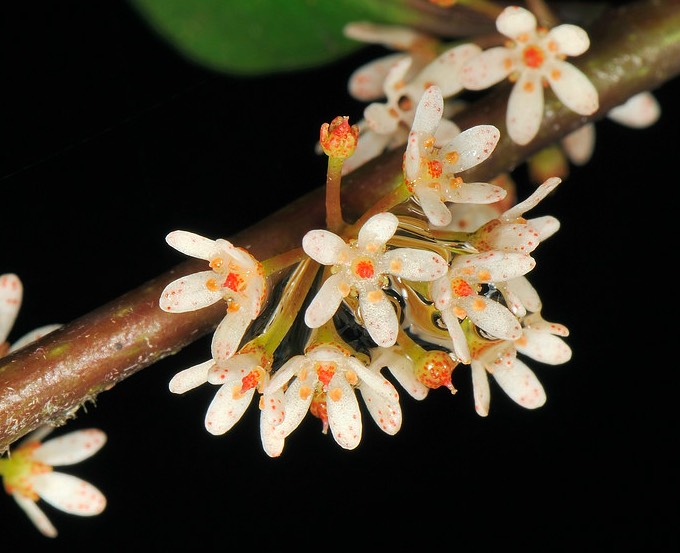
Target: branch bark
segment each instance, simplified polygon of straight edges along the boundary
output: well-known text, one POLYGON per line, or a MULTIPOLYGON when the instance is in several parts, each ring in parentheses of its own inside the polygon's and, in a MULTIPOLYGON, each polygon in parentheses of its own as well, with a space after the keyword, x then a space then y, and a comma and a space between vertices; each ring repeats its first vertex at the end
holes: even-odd
MULTIPOLYGON (((158 299, 164 287, 179 276, 205 269, 205 262, 191 259, 133 290, 64 326, 58 330, 0 360, 0 453, 4 453, 11 443, 43 424, 59 425, 75 415, 80 406, 144 368, 174 353, 213 330, 224 315, 224 306, 220 304, 191 313, 169 314, 158 309, 158 299)), ((548 93, 544 120, 537 138, 526 146, 518 146, 508 139, 504 122, 505 106, 509 87, 499 88, 456 115, 456 122, 463 129, 483 123, 496 125, 501 131, 501 140, 492 157, 463 176, 466 180, 488 180, 503 172, 509 172, 541 149, 554 143, 583 124, 604 117, 609 110, 639 92, 653 90, 680 74, 680 0, 643 0, 610 10, 588 30, 593 46, 584 56, 570 60, 590 77, 600 94, 600 110, 588 119, 568 111, 548 93)), ((258 223, 229 238, 235 244, 246 247, 259 259, 264 259, 298 246, 307 230, 324 227, 325 215, 323 190, 319 188, 258 223)), ((391 189, 401 176, 402 150, 395 150, 376 159, 347 176, 343 182, 343 201, 346 217, 354 219, 391 189)))

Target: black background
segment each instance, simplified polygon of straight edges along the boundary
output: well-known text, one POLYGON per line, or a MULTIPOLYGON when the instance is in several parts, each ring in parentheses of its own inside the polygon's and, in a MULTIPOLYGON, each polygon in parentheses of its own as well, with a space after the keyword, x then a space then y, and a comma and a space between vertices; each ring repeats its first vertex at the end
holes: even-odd
MULTIPOLYGON (((438 389, 420 403, 403 394, 404 425, 394 438, 380 432, 366 414, 362 444, 353 451, 342 450, 311 416, 292 434, 280 459, 270 459, 260 448, 257 410, 252 407, 229 434, 215 438, 203 429, 203 416, 215 389, 208 385, 178 397, 166 389, 173 374, 209 357, 208 337, 140 372, 101 396, 59 432, 96 425, 110 438, 95 458, 64 469, 95 483, 109 498, 104 514, 85 520, 42 506, 61 534, 55 541, 41 537, 8 496, 0 500, 2 543, 68 549, 141 551, 280 546, 322 550, 328 546, 443 547, 457 551, 496 551, 501 547, 540 551, 677 551, 677 396, 675 253, 669 218, 677 209, 678 85, 676 80, 655 91, 663 110, 662 120, 647 130, 631 130, 606 120, 599 123, 595 159, 572 173, 531 215, 554 214, 563 228, 535 252, 538 265, 529 277, 543 298, 545 318, 568 325, 573 361, 553 368, 528 360, 547 390, 547 405, 533 412, 515 405, 492 383, 491 413, 486 419, 474 414, 468 370, 454 373, 457 396, 438 389)), ((212 238, 228 237, 325 182, 325 159, 313 153, 320 124, 342 114, 358 120, 364 107, 346 94, 346 80, 354 67, 385 52, 374 47, 321 69, 263 78, 226 77, 191 64, 156 36, 124 2, 59 1, 3 7, 0 67, 2 84, 0 170, 0 272, 17 272, 25 286, 24 304, 9 340, 41 324, 71 321, 185 260, 163 240, 169 230, 187 229, 212 238)), ((521 199, 532 191, 524 166, 515 171, 521 199)))

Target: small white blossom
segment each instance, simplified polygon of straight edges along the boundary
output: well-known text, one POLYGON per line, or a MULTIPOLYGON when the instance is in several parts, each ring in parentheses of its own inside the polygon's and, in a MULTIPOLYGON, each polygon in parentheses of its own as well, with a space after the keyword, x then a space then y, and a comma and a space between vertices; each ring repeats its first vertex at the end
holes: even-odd
POLYGON ((424 93, 417 108, 412 128, 410 132, 404 162, 404 173, 409 190, 417 199, 430 223, 435 226, 444 226, 450 223, 452 216, 446 202, 489 204, 503 199, 507 193, 502 187, 487 183, 466 183, 456 174, 477 165, 485 160, 491 155, 497 144, 500 136, 498 129, 491 125, 481 125, 468 129, 457 135, 441 147, 437 146, 435 134, 441 122, 443 110, 443 99, 439 87, 431 86, 424 93))
POLYGON ((187 231, 176 230, 168 234, 166 240, 172 247, 185 254, 209 262, 210 270, 196 273, 181 277, 167 285, 161 295, 158 306, 166 312, 179 313, 201 309, 222 300, 228 302, 227 314, 218 326, 212 338, 212 355, 214 359, 228 359, 237 349, 249 325, 259 314, 266 298, 267 288, 263 267, 251 254, 223 239, 212 240, 187 231))
POLYGON ((384 212, 375 215, 368 220, 359 231, 357 240, 348 244, 343 239, 327 230, 311 230, 302 239, 303 250, 312 258, 323 265, 333 266, 335 272, 326 279, 305 312, 305 323, 311 328, 320 327, 334 315, 343 299, 351 293, 358 295, 359 307, 366 330, 377 345, 385 347, 394 345, 398 331, 398 321, 394 307, 382 288, 388 284, 386 276, 391 275, 414 281, 431 281, 445 274, 448 267, 446 260, 433 252, 412 248, 387 249, 387 243, 397 230, 398 218, 392 213, 384 212))
POLYGON ((284 415, 283 421, 275 427, 281 440, 297 428, 310 408, 322 421, 324 434, 329 427, 336 442, 345 449, 354 449, 359 445, 363 429, 360 407, 354 390, 360 385, 364 397, 368 396, 375 407, 394 419, 381 427, 386 431, 400 424, 400 411, 394 409, 400 398, 394 386, 377 371, 369 369, 359 360, 334 346, 320 345, 305 354, 292 357, 277 370, 264 390, 265 401, 271 395, 285 389, 283 409, 284 415))
POLYGON ((439 310, 453 342, 453 351, 462 363, 469 364, 471 357, 467 339, 459 321, 467 317, 471 322, 494 338, 509 340, 517 340, 522 334, 521 326, 515 315, 504 305, 484 295, 481 285, 497 285, 525 274, 534 268, 536 262, 529 255, 494 251, 476 254, 458 255, 452 262, 448 274, 430 284, 430 288, 435 307, 439 310))
POLYGON ((43 427, 31 434, 24 440, 5 458, 0 458, 0 472, 6 492, 11 495, 40 532, 47 537, 56 537, 58 532, 37 503, 40 498, 55 508, 70 514, 82 516, 92 516, 100 514, 106 508, 106 499, 102 492, 91 484, 75 476, 53 470, 54 466, 71 465, 87 459, 99 451, 106 441, 105 433, 97 429, 77 430, 49 440, 40 442, 52 428, 43 427))
POLYGON ((462 69, 460 78, 465 88, 472 90, 485 89, 508 77, 515 82, 509 98, 506 116, 507 131, 512 140, 521 145, 527 144, 536 136, 543 118, 544 108, 544 84, 549 84, 557 97, 566 107, 581 115, 590 115, 597 111, 599 104, 598 92, 585 74, 573 65, 563 60, 568 56, 582 55, 591 45, 586 31, 576 25, 562 24, 548 30, 537 27, 536 17, 527 9, 517 6, 510 6, 505 8, 496 21, 497 30, 510 39, 508 46, 489 48, 466 63, 462 69))

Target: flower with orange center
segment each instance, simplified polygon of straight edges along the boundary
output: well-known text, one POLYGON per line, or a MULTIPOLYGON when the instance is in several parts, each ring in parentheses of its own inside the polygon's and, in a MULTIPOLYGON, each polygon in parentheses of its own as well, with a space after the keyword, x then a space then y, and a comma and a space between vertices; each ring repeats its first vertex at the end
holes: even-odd
POLYGON ((251 322, 259 315, 267 294, 266 281, 263 266, 244 249, 235 246, 223 239, 212 240, 187 231, 176 230, 165 236, 168 244, 183 253, 209 262, 209 270, 180 277, 166 286, 161 295, 158 306, 166 312, 181 313, 201 309, 222 300, 227 303, 227 313, 215 331, 212 342, 212 354, 214 359, 227 359, 237 351, 243 336, 251 322))
POLYGON ((338 116, 330 123, 323 123, 320 130, 320 144, 325 154, 330 157, 344 160, 350 157, 354 153, 359 135, 359 127, 356 125, 349 125, 349 117, 345 116, 338 116))
POLYGON ((482 285, 495 286, 525 274, 535 266, 535 261, 529 255, 496 251, 483 252, 485 253, 459 255, 453 259, 448 274, 430 284, 430 292, 435 306, 439 311, 453 343, 453 350, 459 361, 466 364, 470 363, 471 356, 467 337, 460 324, 460 319, 468 318, 471 322, 490 335, 499 338, 510 340, 518 339, 521 335, 521 326, 517 318, 507 307, 495 300, 480 293, 482 285))
POLYGON ((507 193, 502 187, 487 183, 466 183, 456 174, 479 164, 489 157, 495 148, 500 136, 497 128, 490 125, 480 125, 466 130, 439 146, 435 136, 442 121, 443 105, 443 97, 440 88, 433 86, 425 91, 416 110, 414 121, 409 136, 403 165, 406 187, 421 206, 425 215, 432 226, 446 226, 451 220, 451 214, 447 202, 483 204, 494 203, 502 199, 507 193))
POLYGON ((398 229, 398 219, 394 214, 386 212, 372 216, 360 229, 357 240, 347 242, 337 235, 326 230, 311 230, 303 238, 303 250, 318 263, 334 267, 332 273, 324 282, 305 312, 305 323, 311 328, 316 328, 324 324, 335 314, 343 299, 350 294, 357 294, 364 325, 372 340, 378 345, 385 347, 393 345, 396 341, 399 323, 393 305, 382 288, 388 282, 388 276, 392 275, 414 281, 429 282, 445 274, 448 267, 446 260, 433 252, 412 248, 387 249, 387 242, 398 229))
POLYGON ((327 345, 317 345, 303 355, 294 356, 284 363, 274 374, 264 390, 264 397, 281 392, 285 389, 283 401, 283 422, 274 428, 281 441, 297 428, 308 411, 322 420, 324 434, 329 429, 337 443, 345 449, 354 449, 360 443, 362 432, 361 413, 355 391, 358 387, 363 390, 369 389, 372 394, 391 405, 398 402, 398 393, 392 384, 379 373, 369 369, 360 361, 337 346, 327 345))
POLYGON ((568 108, 581 115, 592 115, 599 108, 599 97, 596 88, 583 72, 564 60, 568 56, 579 56, 589 49, 590 43, 587 33, 579 26, 564 23, 548 30, 537 27, 536 17, 527 9, 517 6, 510 6, 505 8, 496 21, 497 30, 511 40, 507 46, 490 48, 465 63, 461 72, 461 80, 465 88, 472 90, 485 89, 507 78, 515 82, 508 101, 506 124, 509 136, 515 142, 521 145, 529 143, 537 134, 543 118, 544 106, 544 87, 549 85, 559 100, 568 108))
POLYGON ((53 470, 53 466, 59 466, 75 464, 92 456, 105 444, 107 437, 100 429, 87 429, 71 432, 44 442, 41 441, 53 428, 43 427, 30 434, 7 458, 0 458, 0 472, 6 492, 14 497, 17 503, 42 534, 48 537, 57 537, 57 531, 37 503, 41 499, 54 507, 67 513, 82 516, 93 516, 101 513, 106 507, 106 498, 98 489, 91 484, 75 476, 53 470))

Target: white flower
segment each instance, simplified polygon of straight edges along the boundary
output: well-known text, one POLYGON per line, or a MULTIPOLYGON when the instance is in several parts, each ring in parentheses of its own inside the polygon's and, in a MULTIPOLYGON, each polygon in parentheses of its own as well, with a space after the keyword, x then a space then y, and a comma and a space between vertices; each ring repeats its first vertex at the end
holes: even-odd
POLYGON ((486 50, 465 64, 460 77, 465 88, 472 90, 485 89, 508 77, 515 82, 509 98, 506 116, 507 131, 512 140, 521 145, 527 144, 536 136, 543 117, 544 107, 544 83, 549 84, 557 97, 566 107, 581 115, 591 115, 599 108, 598 92, 586 75, 570 63, 563 61, 566 56, 577 56, 587 51, 590 45, 589 37, 582 28, 569 24, 559 25, 548 31, 537 27, 536 17, 527 9, 516 6, 509 6, 503 10, 496 21, 497 30, 511 40, 507 47, 494 47, 486 50))
POLYGON ((411 248, 387 249, 387 243, 397 230, 398 218, 392 213, 384 212, 375 215, 368 220, 359 231, 357 240, 348 244, 343 239, 327 230, 311 230, 302 239, 303 250, 312 258, 323 265, 333 266, 335 272, 326 279, 305 312, 305 323, 311 328, 320 327, 334 315, 343 299, 351 293, 358 295, 359 307, 366 330, 377 345, 385 347, 395 344, 398 331, 398 321, 394 307, 382 288, 387 285, 387 274, 414 281, 431 281, 443 275, 448 267, 446 260, 433 252, 411 248))
POLYGON ((267 288, 263 267, 251 254, 223 239, 212 240, 190 232, 177 230, 168 234, 165 241, 179 251, 193 257, 209 261, 211 270, 196 273, 181 277, 167 285, 160 296, 159 305, 165 312, 179 313, 201 309, 222 300, 228 302, 227 314, 218 326, 212 338, 212 355, 214 359, 227 359, 236 351, 249 325, 259 314, 266 298, 267 288))
POLYGON ((490 391, 487 373, 492 375, 494 379, 508 396, 519 405, 529 409, 541 407, 546 401, 545 391, 535 374, 524 362, 516 357, 519 352, 545 364, 554 365, 566 363, 571 359, 571 350, 561 338, 570 334, 564 325, 546 322, 538 312, 529 315, 522 320, 523 332, 521 337, 514 342, 506 341, 473 347, 473 358, 471 364, 475 410, 481 416, 487 416, 489 411, 490 391))
MULTIPOLYGON (((452 97, 463 89, 458 76, 464 62, 481 53, 481 49, 475 44, 463 44, 448 49, 430 61, 426 63, 423 55, 392 54, 360 68, 350 77, 349 90, 355 98, 367 100, 380 97, 376 89, 377 82, 382 82, 382 94, 384 102, 375 101, 365 108, 364 117, 359 123, 360 132, 358 144, 353 156, 346 160, 343 166, 343 173, 351 171, 388 149, 393 149, 406 143, 409 130, 413 122, 417 105, 426 89, 434 84, 439 87, 444 98, 452 97)), ((440 144, 447 141, 461 131, 452 121, 444 120, 436 133, 440 144)), ((396 41, 398 36, 405 47, 415 50, 418 39, 395 29, 392 38, 396 41)))
MULTIPOLYGON (((648 92, 642 92, 631 97, 624 103, 610 110, 607 114, 607 118, 622 125, 636 129, 645 128, 655 123, 661 115, 660 105, 654 96, 648 92)), ((590 160, 595 146, 595 123, 587 123, 563 138, 561 144, 570 161, 576 165, 583 165, 590 160)))
POLYGON ((385 367, 394 377, 410 396, 417 400, 425 399, 430 389, 417 378, 415 365, 412 359, 405 354, 400 346, 394 346, 386 348, 374 348, 370 350, 371 358, 371 363, 369 368, 380 370, 385 367))
POLYGON ((443 109, 443 99, 439 87, 431 86, 424 93, 417 108, 412 128, 410 132, 404 162, 404 171, 407 185, 418 201, 431 224, 435 226, 444 226, 450 223, 452 216, 445 202, 487 204, 496 202, 504 198, 507 192, 502 187, 487 183, 466 183, 456 174, 479 164, 490 156, 497 144, 500 136, 497 128, 491 125, 481 125, 468 129, 457 135, 441 147, 437 147, 436 132, 441 121, 443 109))
POLYGON ((483 294, 482 285, 497 285, 525 274, 534 268, 535 260, 526 254, 490 251, 485 253, 460 255, 454 258, 447 274, 429 285, 435 307, 439 310, 453 342, 453 351, 461 362, 466 364, 470 363, 471 357, 467 339, 459 321, 467 317, 472 323, 496 339, 515 340, 521 337, 522 331, 521 326, 515 315, 505 306, 483 294))
POLYGON ((59 466, 75 464, 94 455, 107 442, 105 433, 97 429, 87 429, 74 431, 41 443, 42 438, 52 429, 44 427, 31 434, 6 458, 0 459, 0 471, 5 489, 15 500, 42 534, 49 537, 56 537, 57 531, 37 503, 40 498, 54 507, 67 513, 82 516, 91 516, 99 514, 106 508, 106 498, 96 487, 80 478, 53 470, 53 466, 59 466))
POLYGON ((39 327, 25 334, 10 344, 7 340, 15 322, 23 300, 23 284, 17 275, 12 273, 0 274, 0 356, 13 352, 30 343, 39 339, 45 335, 62 326, 61 324, 50 324, 39 327))
MULTIPOLYGON (((336 442, 345 449, 355 449, 360 442, 363 428, 360 408, 354 389, 361 385, 362 394, 367 395, 376 410, 383 409, 383 413, 390 417, 396 417, 395 406, 399 399, 398 393, 392 384, 377 371, 371 370, 358 360, 336 346, 320 345, 303 355, 293 356, 277 370, 264 390, 265 403, 270 396, 284 389, 283 421, 275 427, 282 440, 298 427, 305 415, 310 409, 322 420, 324 434, 329 427, 336 442)), ((396 418, 381 427, 386 431, 400 424, 396 418)), ((398 415, 400 422, 400 409, 398 415)))

